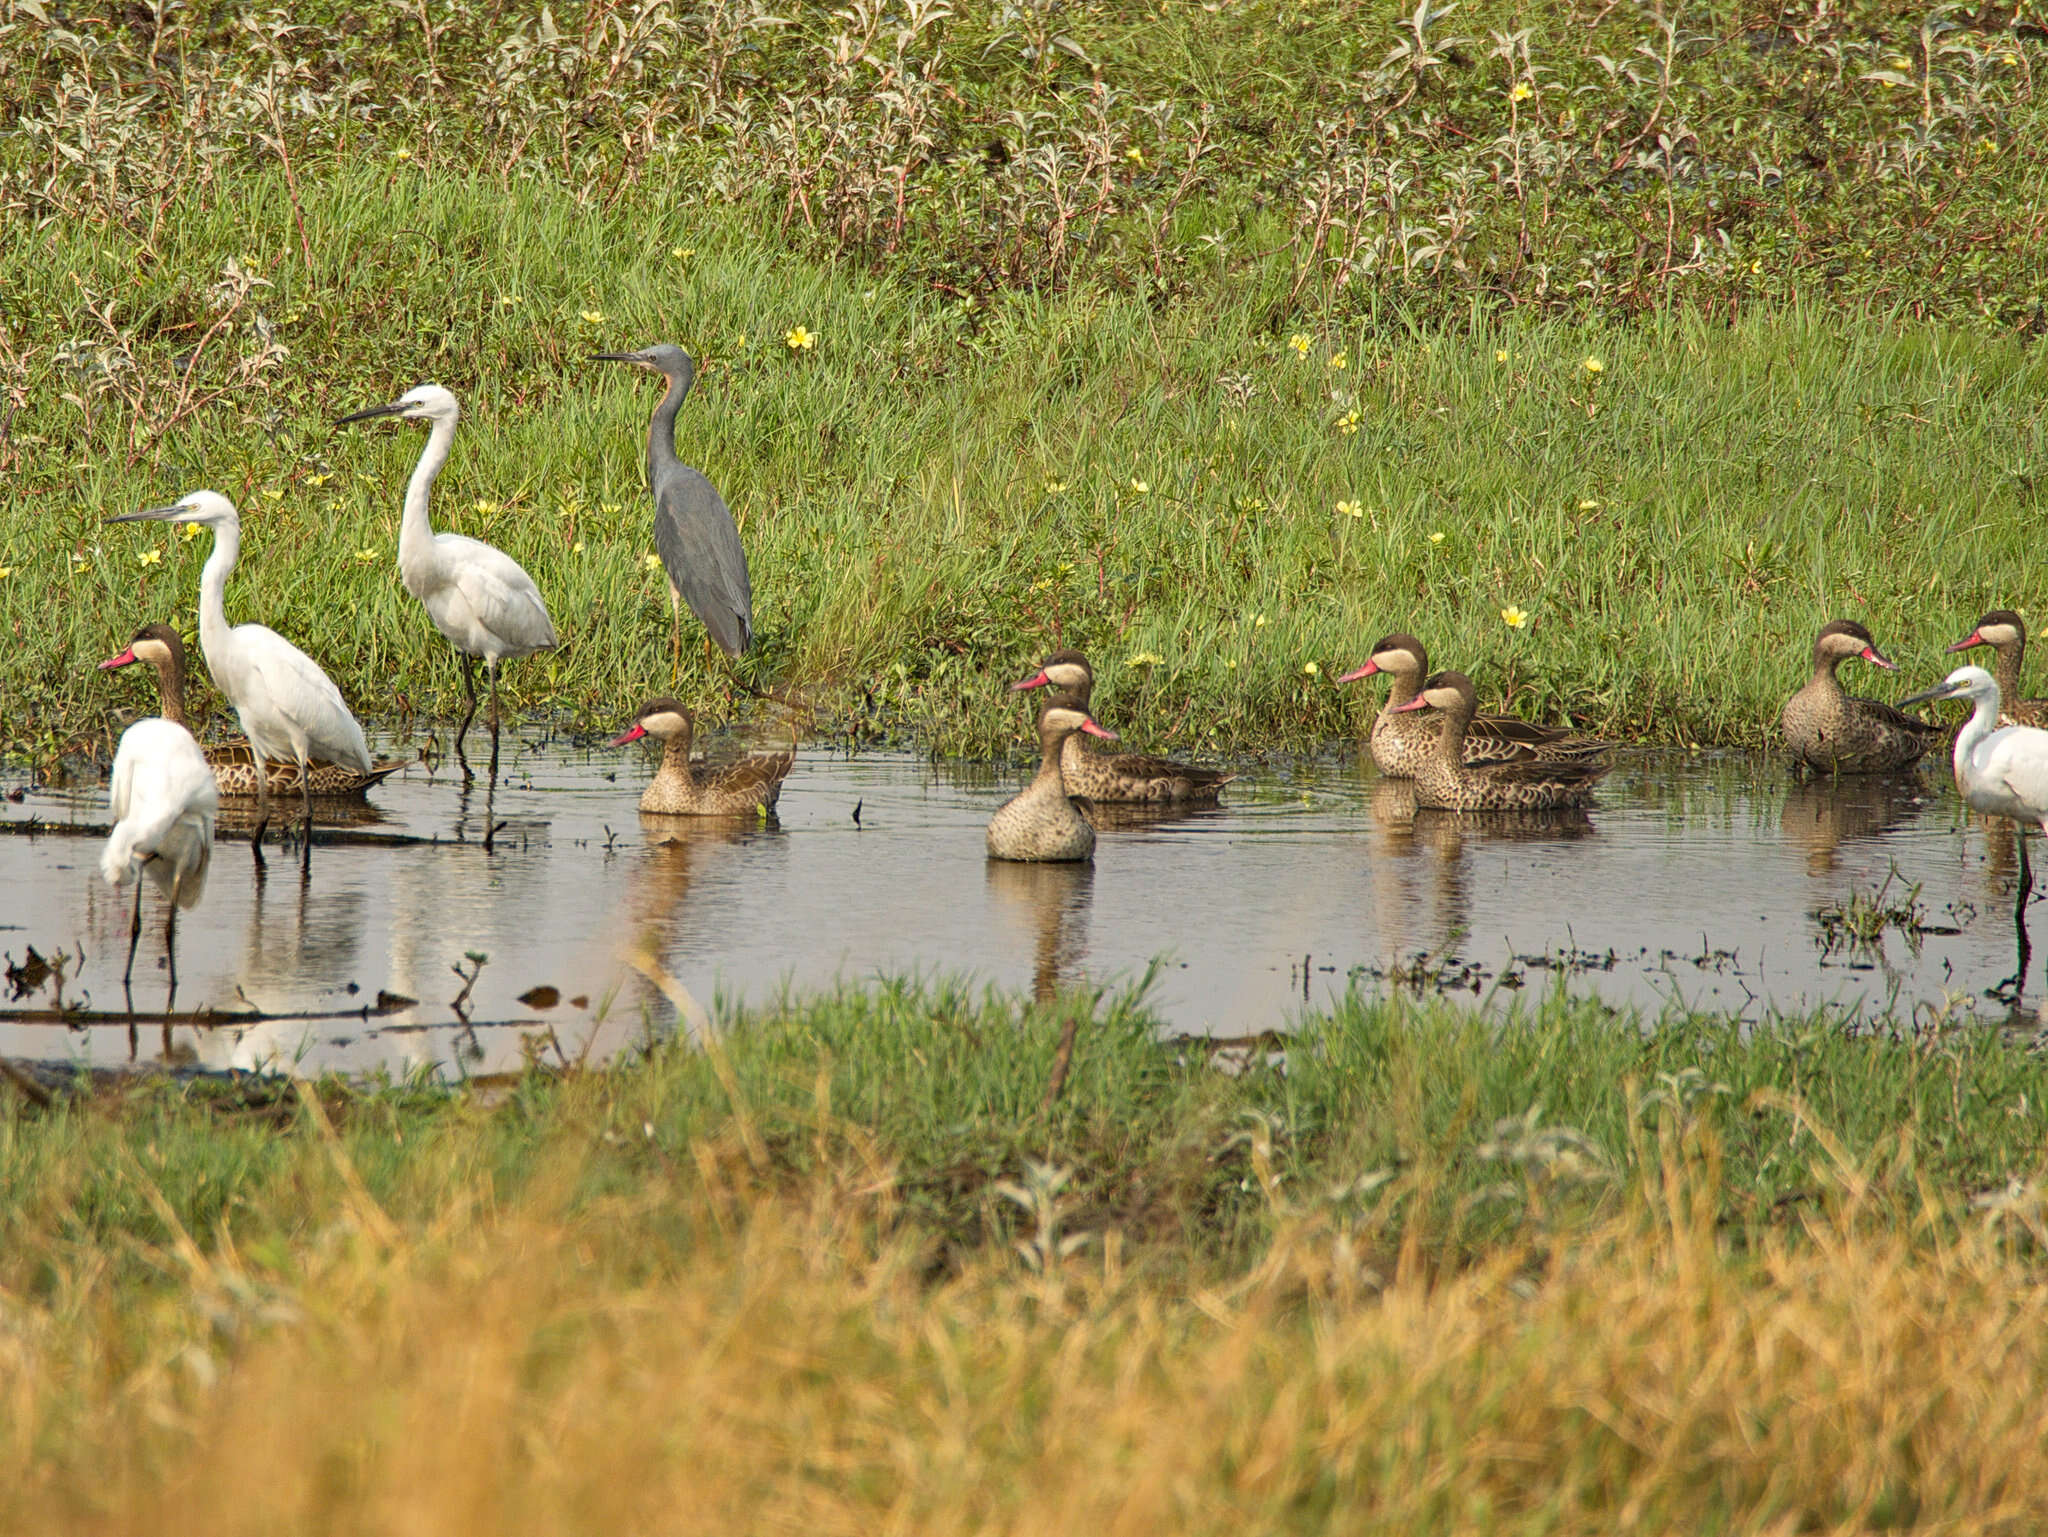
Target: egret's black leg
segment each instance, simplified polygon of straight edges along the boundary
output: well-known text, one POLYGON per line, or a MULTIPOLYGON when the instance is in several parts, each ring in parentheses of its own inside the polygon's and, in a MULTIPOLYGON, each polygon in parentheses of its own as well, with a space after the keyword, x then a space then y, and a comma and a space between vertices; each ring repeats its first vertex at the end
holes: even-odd
POLYGON ((127 954, 127 962, 123 978, 125 990, 128 986, 132 975, 132 969, 141 930, 142 879, 138 871, 136 876, 137 886, 132 916, 130 942, 127 954))
POLYGON ((174 1000, 178 984, 178 977, 175 953, 175 933, 178 904, 175 898, 169 903, 166 924, 165 940, 169 977, 169 993, 166 1006, 168 1012, 170 1001, 174 1000))
POLYGON ((498 737, 493 733, 484 811, 485 830, 483 845, 487 854, 493 851, 495 831, 494 795, 499 768, 498 737))
POLYGON ((312 810, 310 792, 310 764, 302 760, 300 766, 303 813, 301 861, 303 876, 310 877, 310 855, 312 824, 312 810))
POLYGON ((493 659, 486 662, 490 694, 490 727, 492 738, 492 772, 495 777, 500 723, 498 681, 500 660, 493 659))
POLYGON ((465 699, 465 711, 457 731, 455 749, 464 779, 468 780, 474 777, 464 754, 464 744, 466 733, 476 711, 477 703, 473 674, 474 660, 466 654, 461 654, 461 662, 465 699))
POLYGON ((251 845, 257 870, 260 876, 266 866, 262 846, 269 820, 270 806, 268 765, 252 748, 252 758, 255 764, 258 789, 258 803, 256 823, 251 835, 251 845))
POLYGON ((680 671, 680 596, 676 587, 671 583, 669 590, 672 619, 672 687, 679 685, 680 671))

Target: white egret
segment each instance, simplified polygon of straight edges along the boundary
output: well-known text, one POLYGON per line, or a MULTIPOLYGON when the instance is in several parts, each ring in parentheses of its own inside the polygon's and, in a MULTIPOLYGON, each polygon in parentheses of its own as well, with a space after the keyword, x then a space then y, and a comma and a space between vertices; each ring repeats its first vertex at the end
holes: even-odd
MULTIPOLYGON (((240 515, 234 505, 215 491, 192 492, 174 504, 118 515, 108 522, 162 521, 195 523, 212 531, 213 547, 200 578, 199 633, 201 650, 216 685, 232 705, 257 757, 263 761, 290 761, 298 765, 303 811, 302 865, 309 873, 312 812, 309 765, 320 760, 367 774, 376 768, 363 733, 335 684, 309 656, 269 628, 258 624, 228 625, 223 592, 240 554, 240 515)), ((263 863, 261 843, 269 821, 268 776, 259 776, 257 825, 250 839, 259 868, 263 863)))
POLYGON ((165 940, 172 992, 176 990, 175 923, 178 909, 195 907, 203 894, 219 801, 213 771, 191 733, 184 727, 156 716, 136 721, 123 734, 116 753, 110 789, 110 806, 114 824, 100 862, 106 882, 117 887, 134 879, 136 891, 124 987, 129 983, 141 928, 142 876, 145 872, 168 901, 165 940))
POLYGON ((433 624, 461 655, 466 707, 456 738, 456 752, 466 778, 471 775, 461 749, 477 705, 473 672, 474 659, 484 660, 489 678, 494 765, 499 726, 498 675, 501 662, 554 647, 559 639, 536 583, 515 560, 489 544, 459 534, 433 531, 428 520, 429 493, 449 454, 461 407, 453 394, 438 385, 426 384, 412 389, 395 401, 336 418, 337 425, 388 417, 431 422, 430 436, 407 486, 396 559, 404 586, 424 606, 433 624))
POLYGON ((2028 951, 2023 924, 2024 911, 2031 895, 2031 870, 2027 852, 2026 827, 2030 823, 2048 832, 2048 729, 2019 725, 1998 726, 2002 694, 1992 674, 1980 666, 1964 666, 1953 671, 1943 683, 1901 702, 1906 705, 1950 698, 1968 700, 1974 711, 1955 737, 1952 766, 1958 791, 1970 809, 2015 820, 2021 862, 2014 917, 2021 923, 2021 963, 2014 983, 2023 983, 2028 951))

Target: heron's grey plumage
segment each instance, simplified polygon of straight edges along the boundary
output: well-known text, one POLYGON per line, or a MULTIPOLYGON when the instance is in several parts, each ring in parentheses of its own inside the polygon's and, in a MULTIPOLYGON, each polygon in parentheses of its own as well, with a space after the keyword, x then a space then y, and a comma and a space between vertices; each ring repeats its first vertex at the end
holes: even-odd
POLYGON ((752 640, 751 585, 745 552, 733 517, 716 488, 699 470, 681 463, 674 446, 674 420, 695 379, 694 363, 680 346, 660 343, 633 353, 598 354, 601 359, 630 362, 664 374, 669 385, 650 422, 647 451, 648 481, 655 505, 654 542, 672 586, 721 648, 735 657, 746 651, 752 640))

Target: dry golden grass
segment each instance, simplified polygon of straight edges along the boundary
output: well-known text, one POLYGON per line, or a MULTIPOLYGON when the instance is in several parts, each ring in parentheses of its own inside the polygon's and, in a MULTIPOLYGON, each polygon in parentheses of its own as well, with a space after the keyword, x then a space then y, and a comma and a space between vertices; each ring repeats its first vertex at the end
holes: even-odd
POLYGON ((770 1177, 735 1129, 642 1190, 593 1201, 568 1166, 505 1209, 477 1190, 411 1230, 372 1206, 337 1158, 340 1216, 264 1262, 179 1237, 157 1259, 184 1279, 146 1322, 146 1359, 119 1352, 138 1321, 114 1318, 85 1256, 52 1257, 65 1278, 34 1304, 0 1295, 0 1523, 7 1532, 625 1533, 691 1531, 1125 1533, 1295 1530, 1593 1532, 2040 1531, 2048 1515, 2048 1310, 2038 1194, 1962 1219, 1873 1211, 1859 1171, 1820 1157, 1818 1198, 1806 1223, 1737 1234, 1720 1225, 1717 1149, 1698 1133, 1642 1148, 1653 1176, 1593 1211, 1532 1220, 1521 1239, 1450 1275, 1390 1219, 1425 1175, 1402 1176, 1369 1211, 1275 1193, 1281 1235, 1253 1270, 1200 1289, 1113 1233, 1060 1233, 1058 1194, 1039 1187, 1038 1264, 992 1247, 958 1274, 936 1277, 883 1165, 850 1136, 805 1181, 770 1177))

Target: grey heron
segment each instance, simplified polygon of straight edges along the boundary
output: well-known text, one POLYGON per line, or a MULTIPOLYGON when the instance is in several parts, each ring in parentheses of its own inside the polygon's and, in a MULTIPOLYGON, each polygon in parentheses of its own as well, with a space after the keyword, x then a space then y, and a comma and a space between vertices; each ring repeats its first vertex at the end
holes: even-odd
POLYGON ((431 488, 449 454, 461 407, 452 393, 438 385, 419 385, 393 402, 338 417, 335 426, 391 416, 432 423, 427 442, 408 484, 399 534, 397 564, 405 588, 422 604, 436 629, 455 647, 461 659, 466 708, 454 744, 465 778, 472 777, 462 747, 477 706, 473 663, 480 657, 485 663, 491 695, 490 725, 495 763, 499 724, 498 679, 501 662, 554 647, 559 639, 536 583, 516 561, 488 543, 454 533, 433 531, 427 518, 431 488))
POLYGON ((114 823, 100 862, 103 878, 117 888, 133 879, 137 884, 123 987, 129 984, 141 929, 142 875, 146 874, 168 901, 165 935, 171 990, 176 990, 175 925, 178 909, 195 907, 203 894, 219 801, 212 770, 192 734, 183 726, 157 716, 137 720, 123 734, 116 753, 110 788, 110 807, 114 823))
MULTIPOLYGON (((321 760, 366 774, 376 769, 364 735, 335 684, 312 658, 272 630, 259 624, 228 625, 223 592, 240 555, 240 514, 227 498, 209 490, 191 492, 174 504, 118 515, 107 522, 161 521, 194 523, 212 530, 213 547, 200 576, 200 647, 215 682, 234 708, 256 756, 261 761, 287 760, 298 764, 303 810, 302 868, 309 874, 312 813, 309 766, 321 760)), ((258 816, 250 841, 258 867, 264 864, 261 845, 269 820, 268 775, 258 776, 258 816)))
MULTIPOLYGON (((712 640, 730 656, 742 655, 752 641, 751 586, 746 557, 733 517, 716 488, 701 472, 680 462, 674 446, 674 422, 696 376, 693 361, 680 346, 658 343, 636 351, 594 354, 594 360, 622 362, 665 376, 668 388, 654 411, 648 431, 647 474, 655 506, 654 532, 656 547, 670 582, 672 606, 679 595, 704 625, 712 640)), ((679 619, 672 646, 672 662, 679 664, 679 619)))

